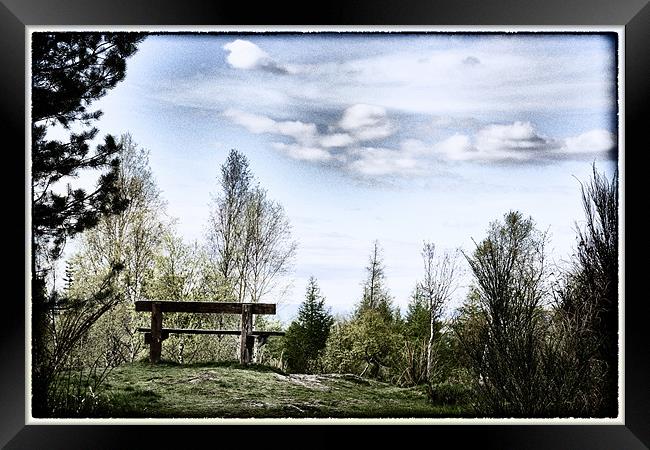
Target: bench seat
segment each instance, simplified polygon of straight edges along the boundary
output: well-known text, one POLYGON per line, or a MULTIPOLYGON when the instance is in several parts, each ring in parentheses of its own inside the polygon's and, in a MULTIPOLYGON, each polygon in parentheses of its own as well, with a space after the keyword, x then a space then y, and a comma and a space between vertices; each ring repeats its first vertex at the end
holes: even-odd
MULTIPOLYGON (((226 335, 239 335, 242 333, 238 330, 225 330, 203 329, 193 329, 171 328, 162 328, 162 334, 203 334, 226 335)), ((250 334, 253 336, 281 336, 285 335, 285 332, 277 331, 254 331, 250 334)), ((151 328, 140 327, 136 329, 139 332, 151 333, 151 328)))

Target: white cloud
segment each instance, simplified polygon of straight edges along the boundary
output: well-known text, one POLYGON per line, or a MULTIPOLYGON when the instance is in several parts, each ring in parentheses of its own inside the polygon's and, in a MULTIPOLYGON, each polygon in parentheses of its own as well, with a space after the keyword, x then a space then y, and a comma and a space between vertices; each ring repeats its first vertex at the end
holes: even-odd
POLYGON ((333 160, 335 157, 326 150, 318 147, 303 146, 298 144, 288 144, 276 142, 271 145, 276 149, 284 153, 293 159, 312 162, 327 162, 333 160))
POLYGON ((289 73, 291 70, 286 66, 279 63, 272 58, 263 50, 252 42, 246 40, 238 39, 223 46, 223 48, 229 52, 225 60, 234 68, 248 70, 260 69, 278 73, 289 73))
MULTIPOLYGON (((204 74, 205 80, 192 80, 184 84, 175 79, 171 88, 161 90, 157 95, 173 94, 173 101, 205 108, 222 109, 227 106, 245 109, 254 104, 266 114, 280 114, 299 103, 344 106, 363 104, 414 114, 421 113, 457 116, 478 115, 482 121, 513 120, 525 114, 535 122, 535 114, 553 112, 555 117, 587 111, 592 118, 594 113, 609 112, 615 107, 614 86, 615 53, 608 51, 601 38, 595 36, 565 37, 502 36, 477 39, 422 39, 422 46, 408 40, 394 40, 388 37, 380 49, 359 38, 359 45, 345 37, 323 45, 323 54, 313 51, 314 47, 296 38, 295 45, 277 46, 262 35, 234 39, 224 45, 224 57, 231 68, 255 72, 270 71, 302 74, 298 77, 235 77, 221 71, 204 74), (338 41, 344 43, 351 52, 340 52, 338 41), (361 50, 367 45, 372 45, 366 52, 361 50)), ((601 124, 586 125, 595 128, 601 124)))
POLYGON ((477 65, 481 63, 480 59, 474 56, 468 56, 462 60, 462 63, 466 65, 477 65))
POLYGON ((266 133, 282 135, 293 138, 299 143, 306 145, 310 145, 314 143, 318 134, 316 125, 312 123, 306 123, 299 121, 276 121, 265 116, 254 114, 232 109, 228 109, 221 114, 235 123, 243 126, 251 132, 258 134, 266 133))
POLYGON ((316 125, 312 123, 306 123, 299 121, 285 121, 281 122, 276 122, 276 124, 279 134, 293 138, 298 142, 302 144, 310 144, 314 142, 318 133, 316 125))
POLYGON ((458 117, 435 115, 431 120, 430 124, 433 128, 438 129, 475 129, 479 128, 480 124, 479 120, 475 118, 471 117, 458 117))
POLYGON ((600 129, 596 129, 581 134, 577 136, 565 139, 563 149, 564 150, 571 153, 586 153, 605 152, 613 149, 617 143, 615 137, 611 132, 600 129))
POLYGON ((405 151, 383 148, 364 147, 355 149, 350 153, 358 158, 348 164, 348 169, 355 173, 368 177, 387 176, 397 176, 420 175, 425 173, 425 169, 422 165, 423 161, 405 151))
POLYGON ((356 104, 347 108, 338 124, 338 126, 349 133, 359 140, 363 141, 381 139, 389 136, 395 132, 396 128, 387 117, 386 109, 380 106, 361 104, 356 104))
POLYGON ((320 144, 324 147, 328 148, 335 147, 345 147, 354 143, 354 139, 349 135, 345 133, 334 133, 336 134, 327 135, 320 137, 320 144))
POLYGON ((558 147, 556 142, 539 135, 531 123, 517 121, 511 124, 503 125, 499 124, 489 125, 479 130, 476 136, 476 147, 479 151, 486 154, 508 152, 514 154, 519 150, 529 151, 542 150, 547 150, 558 147))
POLYGON ((476 156, 477 152, 476 148, 473 146, 469 137, 461 134, 455 134, 450 137, 434 145, 434 149, 436 153, 441 154, 447 159, 452 160, 466 160, 471 159, 476 156))
POLYGON ((574 137, 559 139, 542 136, 530 122, 515 122, 511 124, 492 124, 482 128, 475 135, 473 139, 469 136, 464 134, 456 134, 433 145, 433 150, 443 159, 454 161, 518 161, 523 162, 528 161, 539 162, 578 157, 581 154, 594 154, 607 152, 616 146, 614 135, 606 130, 598 129, 589 131, 574 137))
MULTIPOLYGON (((265 133, 291 138, 293 142, 273 142, 272 147, 293 159, 315 163, 331 163, 343 170, 365 177, 420 176, 430 174, 435 165, 447 162, 486 162, 537 163, 577 157, 581 154, 604 152, 614 147, 614 136, 605 130, 593 130, 574 137, 562 139, 543 136, 530 121, 517 121, 506 124, 491 124, 484 126, 474 133, 456 133, 437 142, 428 144, 418 139, 405 137, 397 148, 364 146, 363 142, 373 137, 386 137, 396 129, 389 120, 385 108, 362 104, 356 104, 345 109, 340 120, 334 125, 327 126, 328 134, 320 134, 316 124, 297 120, 289 121, 277 121, 268 117, 230 109, 223 112, 223 116, 257 134, 265 133), (336 132, 342 129, 346 132, 336 132)), ((439 121, 448 121, 444 117, 439 121)))
POLYGON ((243 126, 251 132, 256 134, 267 133, 273 133, 277 131, 276 122, 268 117, 244 112, 232 109, 228 109, 221 114, 235 123, 243 126))

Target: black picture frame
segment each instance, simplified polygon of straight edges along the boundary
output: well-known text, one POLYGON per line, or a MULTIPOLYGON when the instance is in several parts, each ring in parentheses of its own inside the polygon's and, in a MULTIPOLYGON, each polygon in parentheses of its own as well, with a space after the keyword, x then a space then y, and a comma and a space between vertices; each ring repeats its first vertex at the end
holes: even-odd
MULTIPOLYGON (((9 267, 5 269, 5 283, 11 287, 2 302, 2 325, 0 331, 0 444, 12 449, 135 448, 137 442, 164 448, 173 446, 175 441, 184 441, 191 448, 204 442, 215 445, 224 433, 230 436, 261 436, 249 442, 258 444, 267 439, 282 444, 290 443, 296 430, 322 444, 342 441, 344 433, 353 431, 380 440, 393 437, 408 443, 416 434, 432 443, 453 442, 453 446, 461 448, 471 442, 480 444, 481 448, 640 449, 650 447, 650 390, 648 386, 649 336, 644 325, 649 310, 645 298, 628 296, 625 302, 624 369, 624 425, 513 425, 339 426, 271 426, 251 425, 249 429, 228 425, 201 426, 93 425, 25 425, 25 288, 28 276, 23 269, 28 256, 25 250, 27 231, 25 227, 26 191, 18 186, 27 186, 25 142, 25 56, 26 26, 33 25, 214 25, 311 25, 541 26, 604 25, 625 27, 624 110, 625 149, 631 148, 634 142, 643 142, 648 104, 650 23, 650 7, 647 0, 545 0, 510 0, 372 1, 306 3, 300 8, 282 8, 276 1, 254 6, 246 3, 199 0, 187 0, 178 3, 170 0, 106 1, 72 0, 2 0, 0 4, 0 99, 4 140, 3 179, 6 202, 11 204, 14 213, 5 215, 3 248, 9 267)), ((625 169, 623 179, 625 204, 629 205, 636 167, 624 160, 635 150, 625 150, 620 157, 625 169)), ((633 278, 622 275, 624 292, 633 292, 633 278)), ((624 237, 635 223, 628 219, 622 230, 624 237)))

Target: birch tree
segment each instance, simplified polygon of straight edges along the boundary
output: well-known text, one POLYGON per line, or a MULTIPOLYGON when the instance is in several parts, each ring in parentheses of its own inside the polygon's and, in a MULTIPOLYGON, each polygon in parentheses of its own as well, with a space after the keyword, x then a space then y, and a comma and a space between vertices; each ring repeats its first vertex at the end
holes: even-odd
POLYGON ((208 232, 208 243, 209 253, 218 274, 217 281, 222 284, 222 297, 241 302, 258 302, 280 287, 281 280, 290 270, 297 246, 291 235, 291 226, 282 206, 268 198, 267 191, 258 185, 253 185, 253 178, 246 156, 233 149, 221 169, 220 187, 221 191, 213 203, 208 232))
POLYGON ((424 276, 423 280, 418 286, 420 295, 424 298, 429 310, 429 338, 427 346, 427 376, 430 380, 433 374, 433 350, 437 325, 444 312, 444 307, 457 287, 455 283, 455 276, 457 269, 457 253, 445 252, 441 255, 437 255, 435 249, 435 245, 432 243, 425 242, 423 246, 422 255, 424 266, 424 276))

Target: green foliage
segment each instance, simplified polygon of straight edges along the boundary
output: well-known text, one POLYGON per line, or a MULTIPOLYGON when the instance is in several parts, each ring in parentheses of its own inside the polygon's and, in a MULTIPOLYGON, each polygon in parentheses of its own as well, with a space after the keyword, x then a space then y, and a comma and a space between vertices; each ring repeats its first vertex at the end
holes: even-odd
POLYGON ((287 371, 297 373, 315 373, 322 371, 321 362, 321 357, 327 341, 334 320, 330 312, 325 306, 325 299, 320 293, 320 289, 315 278, 311 277, 307 285, 305 298, 299 307, 297 319, 291 323, 287 330, 284 341, 287 371))
POLYGON ((62 417, 80 418, 96 416, 99 412, 107 407, 109 402, 106 395, 100 393, 101 387, 110 373, 109 366, 99 367, 96 363, 87 367, 83 366, 76 368, 69 367, 57 373, 50 386, 49 400, 50 410, 48 416, 57 418, 62 417))
POLYGON ((427 394, 432 404, 437 405, 467 405, 471 402, 473 393, 470 386, 456 382, 443 382, 426 385, 427 394))
POLYGON ((394 307, 392 298, 385 284, 385 269, 383 261, 382 250, 378 241, 374 241, 371 253, 368 266, 366 267, 367 277, 363 285, 363 294, 361 300, 356 307, 355 314, 359 318, 367 311, 374 311, 378 313, 387 321, 399 321, 399 309, 394 307))
MULTIPOLYGON (((285 336, 270 336, 265 344, 261 346, 256 346, 255 360, 256 364, 268 366, 278 370, 284 370, 285 346, 284 342, 285 336)), ((283 326, 280 321, 270 316, 257 316, 255 322, 255 329, 271 331, 283 331, 283 326)))
POLYGON ((402 329, 403 325, 398 308, 393 307, 392 299, 385 285, 384 266, 379 242, 375 240, 366 271, 368 276, 363 284, 363 294, 351 319, 338 321, 334 326, 327 343, 324 361, 326 370, 341 373, 351 373, 383 380, 393 380, 399 377, 398 367, 399 354, 403 339, 402 329))
POLYGON ((429 339, 430 329, 430 310, 425 298, 422 295, 420 290, 417 286, 410 299, 407 307, 407 311, 405 319, 404 332, 407 337, 416 340, 429 339))
POLYGON ((266 191, 258 185, 253 185, 253 176, 249 167, 247 157, 233 148, 221 168, 220 191, 213 201, 208 232, 208 248, 214 271, 222 283, 220 298, 225 298, 229 301, 250 302, 259 302, 279 287, 283 275, 289 271, 296 249, 296 243, 292 240, 290 224, 281 205, 269 199, 266 191))
POLYGON ((116 183, 122 195, 129 199, 129 203, 124 210, 114 215, 102 217, 95 228, 83 232, 80 242, 80 249, 69 261, 68 294, 83 298, 92 294, 118 261, 123 267, 114 280, 114 289, 123 295, 124 303, 116 304, 101 317, 89 332, 86 347, 92 350, 91 355, 104 355, 109 364, 114 365, 134 361, 144 350, 141 334, 134 330, 139 326, 148 326, 145 316, 134 312, 134 302, 144 296, 154 274, 156 259, 164 246, 164 237, 168 235, 170 226, 161 219, 165 206, 149 166, 148 152, 137 145, 129 134, 121 136, 119 156, 122 161, 116 183))
POLYGON ((293 321, 287 329, 283 340, 285 353, 285 362, 286 370, 291 373, 310 373, 314 371, 314 360, 318 358, 318 353, 313 356, 307 354, 306 347, 307 334, 305 329, 298 321, 293 321))
POLYGON ((400 330, 399 324, 390 318, 386 318, 382 312, 368 309, 348 321, 342 321, 335 324, 328 340, 326 353, 324 358, 326 370, 341 373, 352 373, 362 376, 388 381, 400 375, 396 371, 399 354, 403 340, 400 330))
POLYGON ((49 386, 59 369, 52 366, 52 341, 54 337, 48 319, 48 310, 55 308, 60 296, 46 284, 55 262, 60 256, 67 239, 96 225, 101 217, 121 211, 129 204, 117 186, 120 147, 112 136, 108 136, 91 153, 90 142, 98 135, 98 130, 90 125, 101 116, 101 111, 88 111, 89 106, 125 77, 126 59, 134 53, 143 36, 135 33, 60 33, 38 32, 32 34, 31 63, 32 84, 31 137, 31 201, 32 245, 31 252, 32 300, 32 380, 34 412, 47 415, 52 410, 48 405, 49 386), (100 170, 96 188, 90 192, 71 185, 69 181, 83 170, 100 170), (51 139, 48 131, 55 125, 70 133, 67 140, 51 139))
MULTIPOLYGON (((187 244, 171 229, 161 236, 161 245, 154 259, 153 269, 144 289, 144 297, 151 299, 182 301, 199 301, 216 299, 211 294, 219 289, 221 278, 211 269, 209 260, 197 243, 187 244)), ((162 350, 162 358, 168 361, 173 361, 182 364, 235 358, 240 337, 228 335, 197 335, 171 334, 164 344, 162 350)), ((164 315, 164 326, 171 328, 212 329, 237 330, 240 326, 240 317, 232 315, 175 313, 164 315)))
POLYGON ((519 212, 509 212, 504 217, 504 221, 492 223, 485 239, 479 243, 471 256, 465 255, 474 275, 475 289, 479 320, 472 320, 471 332, 458 334, 462 348, 477 381, 475 386, 481 411, 489 415, 534 416, 546 413, 548 389, 545 385, 543 361, 540 354, 545 337, 543 306, 548 294, 545 283, 547 274, 544 255, 545 236, 535 230, 533 219, 525 219, 519 212))
POLYGON ((96 128, 82 129, 78 132, 71 132, 68 142, 48 139, 47 128, 57 124, 68 130, 74 125, 87 127, 101 116, 101 111, 89 111, 88 107, 124 78, 126 71, 126 59, 134 53, 143 36, 133 33, 32 33, 32 196, 32 227, 35 246, 34 253, 44 258, 46 250, 54 260, 58 257, 67 238, 95 225, 102 215, 122 210, 128 202, 121 196, 116 184, 120 161, 116 157, 121 148, 110 135, 90 154, 89 142, 95 138, 98 132, 96 128), (83 169, 107 170, 101 176, 96 190, 90 193, 70 187, 62 195, 53 189, 57 183, 79 173, 83 169))
POLYGON ((585 220, 582 226, 578 225, 577 246, 570 269, 564 272, 556 289, 557 305, 556 313, 553 319, 554 339, 548 343, 552 350, 545 354, 547 359, 565 367, 567 373, 558 373, 556 387, 565 400, 566 408, 579 414, 603 417, 615 417, 618 412, 618 199, 618 172, 615 173, 611 181, 597 172, 594 164, 592 179, 581 190, 585 220))

